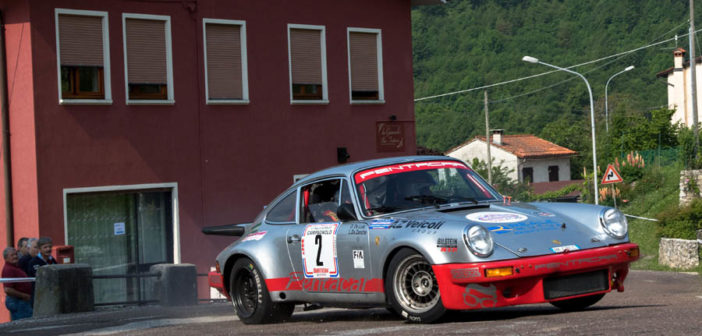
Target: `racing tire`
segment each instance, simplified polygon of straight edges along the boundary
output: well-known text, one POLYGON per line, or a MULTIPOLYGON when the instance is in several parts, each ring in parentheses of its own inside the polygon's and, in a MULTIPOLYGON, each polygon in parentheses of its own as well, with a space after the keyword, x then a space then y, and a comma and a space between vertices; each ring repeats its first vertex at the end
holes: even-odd
POLYGON ((288 319, 291 315, 294 309, 294 304, 290 303, 274 303, 271 299, 263 277, 253 262, 247 258, 241 258, 234 263, 230 275, 230 296, 237 315, 242 322, 246 324, 253 324, 272 323, 282 321, 288 319))
POLYGON ((582 310, 596 303, 603 298, 605 294, 599 294, 571 299, 549 302, 554 306, 562 310, 567 311, 577 311, 582 310))
POLYGON ((394 255, 389 264, 385 279, 384 288, 391 308, 407 321, 417 323, 431 323, 437 321, 448 311, 443 305, 436 277, 431 266, 425 258, 416 251, 408 248, 403 248, 394 255))

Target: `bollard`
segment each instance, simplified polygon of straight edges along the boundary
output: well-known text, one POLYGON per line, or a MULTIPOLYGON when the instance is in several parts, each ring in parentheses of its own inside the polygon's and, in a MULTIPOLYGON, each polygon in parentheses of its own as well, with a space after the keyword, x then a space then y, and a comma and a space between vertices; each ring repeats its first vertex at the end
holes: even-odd
POLYGON ((150 273, 158 273, 161 275, 156 278, 153 284, 154 296, 162 306, 176 306, 195 305, 198 303, 197 294, 197 274, 195 265, 191 264, 157 264, 150 267, 150 273))
POLYGON ((57 265, 48 265, 38 268, 36 277, 35 288, 34 308, 33 317, 49 316, 67 313, 94 311, 94 296, 92 282, 92 268, 86 264, 59 264, 57 265))

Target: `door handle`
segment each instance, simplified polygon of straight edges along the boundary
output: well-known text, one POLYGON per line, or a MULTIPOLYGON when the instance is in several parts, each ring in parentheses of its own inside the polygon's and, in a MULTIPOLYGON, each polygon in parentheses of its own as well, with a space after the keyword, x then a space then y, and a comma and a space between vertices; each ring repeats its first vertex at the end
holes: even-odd
POLYGON ((287 237, 287 243, 300 242, 301 240, 300 236, 296 234, 287 237))

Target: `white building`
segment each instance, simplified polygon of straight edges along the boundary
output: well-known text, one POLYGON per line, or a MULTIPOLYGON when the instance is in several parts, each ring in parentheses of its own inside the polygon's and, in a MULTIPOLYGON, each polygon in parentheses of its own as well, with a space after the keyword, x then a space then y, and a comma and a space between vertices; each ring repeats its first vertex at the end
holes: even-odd
MULTIPOLYGON (((691 71, 690 70, 689 61, 684 61, 685 50, 681 48, 677 48, 674 52, 674 66, 658 73, 656 77, 666 78, 668 85, 667 89, 668 97, 668 108, 676 110, 671 119, 672 123, 680 122, 689 128, 693 124, 692 107, 692 100, 690 96, 691 71)), ((698 89, 697 108, 699 114, 702 110, 702 104, 699 93, 702 88, 702 58, 698 57, 695 62, 697 91, 698 89)))
MULTIPOLYGON (((493 166, 502 166, 511 170, 509 177, 515 180, 523 181, 527 180, 536 183, 543 182, 570 181, 570 157, 577 153, 573 150, 560 146, 535 136, 526 134, 520 135, 504 135, 502 130, 495 130, 492 137, 491 154, 493 166)), ((487 162, 487 146, 484 136, 478 136, 446 152, 445 155, 459 159, 471 164, 474 158, 487 162)))

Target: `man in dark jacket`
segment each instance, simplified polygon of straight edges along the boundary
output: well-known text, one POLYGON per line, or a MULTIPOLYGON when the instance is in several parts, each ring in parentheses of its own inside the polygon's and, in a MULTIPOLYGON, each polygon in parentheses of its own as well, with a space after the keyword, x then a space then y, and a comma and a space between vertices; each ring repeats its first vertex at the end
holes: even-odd
POLYGON ((37 255, 39 251, 37 244, 38 238, 29 238, 27 241, 27 254, 25 254, 19 258, 18 267, 28 274, 29 273, 28 269, 29 261, 37 255))
POLYGON ((56 260, 51 255, 51 251, 53 246, 52 239, 48 237, 42 237, 36 242, 39 252, 39 253, 30 260, 28 266, 27 271, 28 269, 27 275, 30 277, 36 277, 36 274, 39 267, 49 264, 57 264, 56 260))

